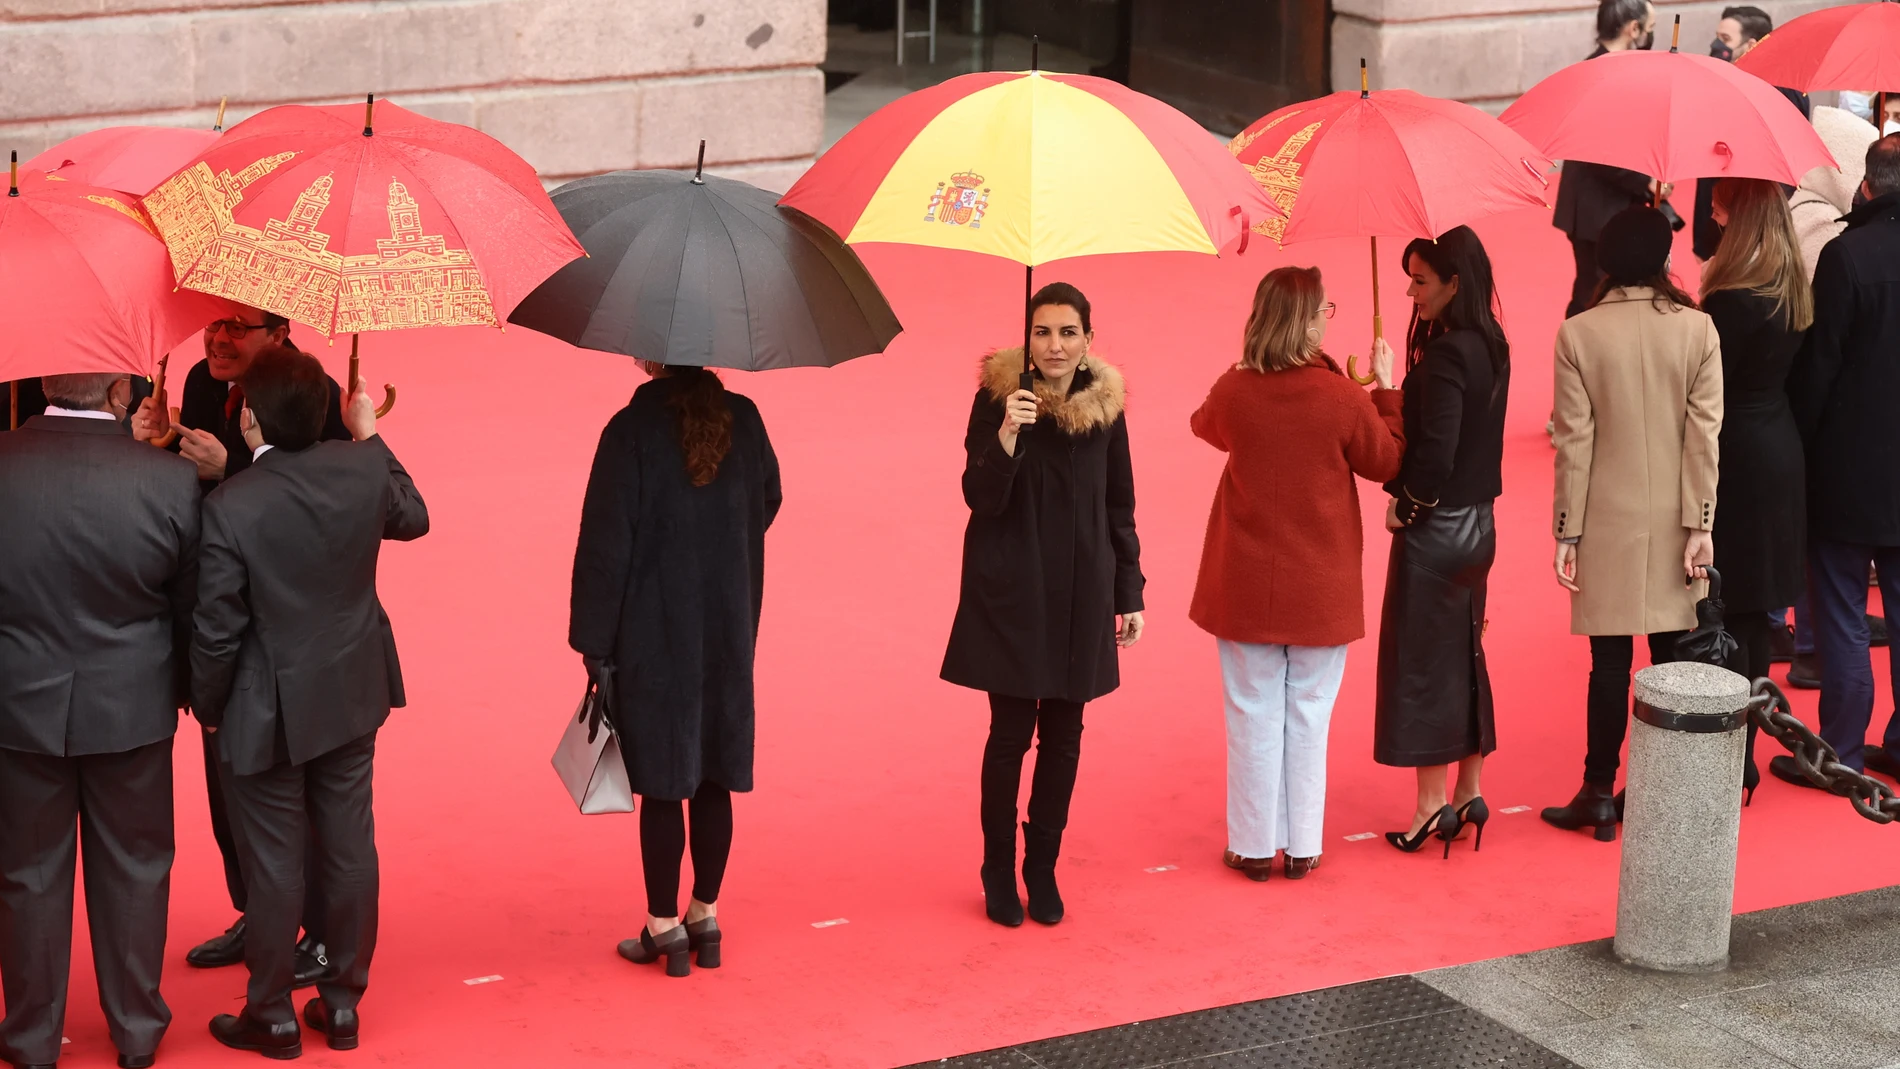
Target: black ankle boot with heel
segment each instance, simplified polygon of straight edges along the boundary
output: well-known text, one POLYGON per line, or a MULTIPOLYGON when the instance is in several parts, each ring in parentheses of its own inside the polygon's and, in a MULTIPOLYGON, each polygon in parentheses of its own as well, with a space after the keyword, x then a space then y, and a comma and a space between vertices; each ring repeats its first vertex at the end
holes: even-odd
POLYGON ((1596 840, 1602 842, 1614 842, 1621 816, 1612 785, 1595 783, 1586 780, 1568 805, 1561 807, 1548 807, 1542 811, 1541 818, 1552 826, 1567 830, 1592 829, 1596 840))
POLYGON ((1064 906, 1053 874, 1059 854, 1062 832, 1040 827, 1032 823, 1023 823, 1024 847, 1022 870, 1023 883, 1028 895, 1027 911, 1029 918, 1045 925, 1054 925, 1064 918, 1064 906))
POLYGON ((999 831, 985 830, 985 854, 981 872, 987 915, 993 922, 1009 927, 1018 927, 1024 922, 1024 908, 1017 888, 1015 867, 1016 857, 1016 826, 1012 816, 1006 836, 999 831))

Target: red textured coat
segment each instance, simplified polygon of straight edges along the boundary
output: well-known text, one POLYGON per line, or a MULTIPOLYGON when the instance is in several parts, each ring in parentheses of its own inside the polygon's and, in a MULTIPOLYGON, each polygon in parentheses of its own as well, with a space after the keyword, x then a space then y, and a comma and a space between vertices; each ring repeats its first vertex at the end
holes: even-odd
POLYGON ((1346 644, 1365 635, 1361 567, 1363 532, 1355 475, 1379 483, 1397 476, 1403 455, 1402 394, 1396 390, 1363 391, 1329 362, 1281 371, 1230 370, 1215 383, 1202 407, 1190 419, 1194 434, 1230 454, 1212 506, 1190 618, 1217 637, 1237 642, 1325 647, 1346 644))

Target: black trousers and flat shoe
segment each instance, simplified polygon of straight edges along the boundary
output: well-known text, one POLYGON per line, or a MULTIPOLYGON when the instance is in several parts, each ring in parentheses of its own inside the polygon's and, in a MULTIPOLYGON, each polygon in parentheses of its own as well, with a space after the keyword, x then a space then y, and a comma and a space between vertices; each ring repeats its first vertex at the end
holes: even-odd
POLYGON ((1042 924, 1058 924, 1065 910, 1054 875, 1078 769, 1083 704, 1052 699, 1034 700, 991 694, 991 727, 982 763, 980 817, 984 840, 982 875, 988 917, 1012 928, 1022 923, 1024 909, 1016 894, 1015 871, 1018 798, 1024 761, 1033 740, 1037 753, 1023 833, 1022 879, 1029 896, 1027 915, 1042 924))

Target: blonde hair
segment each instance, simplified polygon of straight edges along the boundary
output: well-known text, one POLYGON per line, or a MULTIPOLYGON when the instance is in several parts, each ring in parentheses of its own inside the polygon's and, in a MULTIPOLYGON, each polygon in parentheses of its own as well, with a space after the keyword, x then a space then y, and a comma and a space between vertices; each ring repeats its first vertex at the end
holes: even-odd
POLYGON ((1322 302, 1323 291, 1319 269, 1287 266, 1274 269, 1265 275, 1257 286, 1251 314, 1245 330, 1241 365, 1255 371, 1280 371, 1311 364, 1320 353, 1320 346, 1308 329, 1322 302))
POLYGON ((1791 330, 1804 331, 1812 325, 1814 313, 1813 299, 1789 209, 1780 186, 1772 181, 1749 178, 1722 178, 1715 186, 1712 201, 1730 216, 1717 252, 1702 272, 1702 297, 1723 290, 1743 290, 1774 298, 1776 311, 1785 314, 1791 330))

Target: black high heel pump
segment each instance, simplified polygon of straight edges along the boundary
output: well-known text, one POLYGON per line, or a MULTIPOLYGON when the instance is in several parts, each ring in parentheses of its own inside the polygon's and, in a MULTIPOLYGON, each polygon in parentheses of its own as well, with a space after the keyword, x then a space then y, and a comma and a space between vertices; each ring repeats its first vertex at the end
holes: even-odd
POLYGON ((1482 796, 1476 796, 1455 811, 1461 825, 1469 824, 1475 828, 1474 839, 1474 853, 1481 849, 1481 843, 1484 826, 1489 821, 1490 811, 1482 796))
POLYGON ((1386 841, 1395 848, 1408 853, 1416 852, 1422 848, 1427 839, 1435 835, 1444 841, 1444 857, 1448 858, 1451 844, 1460 827, 1460 819, 1456 811, 1448 805, 1442 807, 1412 835, 1408 837, 1404 832, 1385 832, 1386 841))
POLYGON ((618 945, 617 951, 623 958, 637 964, 649 964, 664 958, 667 976, 685 977, 690 975, 691 964, 688 957, 690 949, 689 935, 684 925, 678 925, 655 938, 644 926, 638 938, 625 940, 618 945))

